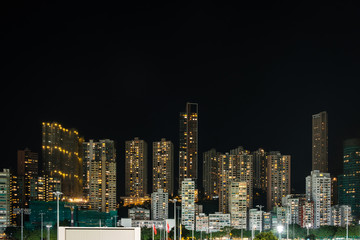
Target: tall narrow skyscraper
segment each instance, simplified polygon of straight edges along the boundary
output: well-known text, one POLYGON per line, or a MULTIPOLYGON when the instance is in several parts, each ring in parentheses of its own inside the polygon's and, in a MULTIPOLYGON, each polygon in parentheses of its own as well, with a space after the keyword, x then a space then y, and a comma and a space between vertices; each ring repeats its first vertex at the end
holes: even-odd
POLYGON ((230 183, 229 190, 229 211, 231 218, 231 226, 237 229, 247 229, 247 220, 248 202, 247 183, 245 182, 238 182, 234 181, 230 183))
POLYGON ((347 205, 351 206, 353 216, 360 219, 360 139, 348 139, 344 141, 343 160, 343 173, 339 177, 338 192, 339 190, 339 205, 347 205))
POLYGON ((190 178, 197 181, 198 175, 198 114, 198 103, 189 103, 189 101, 186 105, 186 112, 180 113, 180 134, 179 167, 179 183, 180 189, 182 180, 186 178, 190 178))
POLYGON ((311 171, 311 175, 306 178, 306 197, 308 201, 314 201, 314 228, 319 228, 320 226, 329 225, 331 224, 331 178, 329 173, 322 173, 317 170, 311 171))
POLYGON ((31 182, 36 181, 38 177, 38 153, 33 152, 29 149, 27 148, 23 150, 18 150, 17 173, 17 181, 19 184, 22 180, 23 186, 19 188, 20 200, 20 206, 24 208, 28 207, 30 199, 31 187, 31 182))
POLYGON ((218 185, 219 181, 219 176, 220 172, 219 169, 220 167, 218 154, 215 149, 211 149, 203 154, 203 182, 204 194, 206 198, 211 199, 215 197, 218 197, 219 193, 218 191, 219 189, 218 185))
POLYGON ((155 192, 159 189, 163 189, 163 191, 171 196, 173 195, 174 183, 174 152, 173 154, 174 149, 173 145, 171 141, 167 141, 164 137, 160 142, 154 142, 153 145, 153 192, 155 192))
POLYGON ((151 215, 152 215, 151 219, 156 220, 164 220, 168 218, 168 198, 169 194, 163 191, 163 189, 158 189, 157 191, 152 193, 151 196, 151 215))
POLYGON ((218 182, 219 190, 219 211, 226 213, 230 213, 229 202, 230 192, 230 187, 232 182, 246 182, 247 193, 246 200, 246 207, 251 208, 253 200, 253 172, 252 167, 253 157, 248 150, 244 150, 241 146, 239 148, 231 150, 229 154, 219 154, 219 184, 218 182))
POLYGON ((256 151, 252 152, 253 158, 253 162, 254 188, 261 189, 266 192, 267 182, 267 177, 266 173, 267 167, 266 157, 267 153, 262 149, 260 148, 256 151))
POLYGON ((181 194, 181 199, 182 197, 181 204, 181 223, 186 229, 190 230, 194 228, 195 222, 195 182, 188 178, 182 181, 181 194))
POLYGON ((148 162, 147 155, 147 144, 144 140, 140 140, 137 136, 134 140, 126 141, 125 146, 125 195, 131 197, 144 197, 147 193, 147 160, 148 162))
POLYGON ((8 169, 4 169, 0 174, 0 210, 1 208, 0 215, 0 233, 2 234, 6 228, 10 225, 10 216, 11 218, 10 211, 10 203, 11 205, 10 196, 10 170, 8 169))
POLYGON ((281 205, 282 198, 290 194, 291 188, 291 159, 290 155, 281 155, 281 153, 277 151, 271 151, 267 157, 267 164, 268 162, 267 172, 268 176, 267 177, 268 181, 267 192, 267 210, 269 211, 273 209, 273 207, 277 207, 281 205))
POLYGON ((42 122, 42 156, 44 173, 50 177, 61 179, 61 190, 65 198, 81 198, 83 195, 83 189, 82 176, 83 172, 82 167, 82 145, 83 139, 79 137, 79 133, 74 129, 67 129, 55 122, 42 122))
POLYGON ((328 116, 326 111, 324 111, 319 113, 312 116, 312 171, 317 170, 323 173, 328 173, 328 116))
POLYGON ((95 142, 92 140, 83 143, 84 155, 84 187, 85 197, 89 202, 90 208, 103 212, 107 212, 116 210, 116 152, 113 140, 106 139, 95 142))

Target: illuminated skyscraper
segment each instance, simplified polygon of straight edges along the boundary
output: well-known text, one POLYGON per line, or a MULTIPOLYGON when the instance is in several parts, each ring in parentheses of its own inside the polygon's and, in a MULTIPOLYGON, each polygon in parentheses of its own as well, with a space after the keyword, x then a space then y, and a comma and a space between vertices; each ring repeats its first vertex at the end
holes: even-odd
POLYGON ((247 183, 247 206, 249 209, 253 207, 253 179, 254 181, 253 172, 253 157, 248 150, 244 150, 242 151, 236 155, 236 159, 237 159, 235 166, 234 165, 236 174, 234 178, 238 181, 245 182, 247 183))
POLYGON ((230 154, 219 154, 218 158, 220 171, 219 176, 219 211, 225 213, 229 213, 230 209, 229 202, 230 192, 230 187, 232 182, 246 182, 247 192, 246 203, 248 208, 252 208, 253 195, 252 197, 253 189, 253 174, 252 167, 253 157, 248 151, 241 148, 230 150, 230 154))
POLYGON ((219 154, 218 158, 219 164, 219 185, 218 183, 219 189, 219 212, 225 213, 229 213, 229 196, 230 186, 233 181, 236 181, 236 176, 235 167, 233 167, 237 164, 235 155, 231 155, 228 153, 224 153, 226 154, 219 154))
POLYGON ((10 196, 10 178, 11 178, 9 169, 4 169, 0 174, 0 225, 0 233, 3 233, 6 228, 6 227, 10 225, 11 216, 10 211, 10 203, 11 205, 10 196))
POLYGON ((231 218, 231 226, 237 229, 247 229, 247 216, 248 202, 247 195, 248 197, 247 190, 247 183, 245 182, 237 182, 233 181, 235 182, 231 182, 230 186, 229 195, 229 211, 231 218))
POLYGON ((151 213, 152 215, 151 219, 154 220, 164 220, 168 218, 168 198, 169 194, 163 191, 163 189, 158 189, 157 191, 152 193, 151 196, 151 213))
POLYGON ((312 170, 318 170, 323 173, 328 173, 328 116, 326 111, 324 111, 319 113, 312 116, 312 170))
POLYGON ((219 168, 219 158, 218 154, 215 149, 211 149, 203 154, 203 181, 204 195, 209 199, 211 199, 215 197, 218 197, 219 193, 218 194, 219 173, 220 175, 219 168))
POLYGON ((306 177, 306 197, 308 201, 313 201, 314 205, 314 228, 319 228, 320 226, 331 225, 331 178, 329 173, 322 173, 317 170, 311 171, 311 175, 306 177))
POLYGON ((179 167, 179 185, 181 188, 181 183, 183 179, 188 178, 192 179, 197 180, 198 176, 198 114, 198 103, 186 103, 186 112, 180 113, 180 134, 179 167))
POLYGON ((256 151, 252 152, 253 158, 253 168, 254 188, 261 189, 266 192, 267 184, 267 166, 266 157, 267 153, 262 149, 260 148, 256 151))
POLYGON ((195 182, 188 178, 182 181, 181 194, 181 223, 186 229, 190 230, 194 228, 195 222, 195 182))
POLYGON ((140 140, 137 136, 134 140, 126 141, 125 146, 125 195, 131 197, 144 197, 147 193, 147 144, 144 140, 140 140))
POLYGON ((173 145, 171 141, 167 141, 164 137, 160 142, 154 142, 153 145, 153 192, 155 192, 159 189, 164 189, 162 190, 170 195, 173 195, 174 183, 174 149, 173 145))
POLYGON ((27 148, 24 150, 18 150, 17 169, 17 181, 19 184, 22 180, 23 181, 22 185, 24 185, 19 188, 19 193, 21 198, 20 201, 20 206, 24 208, 24 207, 28 207, 28 206, 30 199, 30 189, 31 181, 33 181, 33 179, 37 179, 38 175, 38 153, 32 152, 27 148))
POLYGON ((55 122, 42 122, 42 157, 44 174, 50 177, 61 179, 61 190, 65 198, 80 198, 83 194, 82 171, 82 145, 83 139, 79 137, 79 133, 74 129, 67 129, 55 122))
POLYGON ((343 174, 339 176, 338 187, 339 194, 338 195, 340 205, 348 205, 351 207, 353 216, 360 219, 360 139, 348 139, 344 141, 343 164, 343 174))
POLYGON ((116 152, 114 142, 113 140, 106 139, 95 142, 92 140, 83 143, 84 155, 84 187, 85 197, 89 202, 90 208, 104 212, 108 212, 116 210, 116 152))
POLYGON ((300 224, 300 218, 299 220, 300 212, 300 207, 305 203, 307 199, 305 194, 290 194, 283 198, 282 199, 282 206, 287 208, 290 214, 288 217, 289 217, 289 223, 292 224, 300 224))
POLYGON ((58 178, 50 177, 46 175, 43 175, 32 179, 30 185, 30 197, 31 201, 56 201, 56 197, 53 192, 60 191, 61 191, 61 180, 58 178))
POLYGON ((277 151, 271 151, 267 157, 267 161, 268 165, 267 170, 267 179, 268 183, 267 192, 267 210, 269 211, 273 209, 273 207, 277 207, 281 206, 282 198, 290 194, 291 188, 291 159, 290 155, 281 155, 281 153, 277 151))

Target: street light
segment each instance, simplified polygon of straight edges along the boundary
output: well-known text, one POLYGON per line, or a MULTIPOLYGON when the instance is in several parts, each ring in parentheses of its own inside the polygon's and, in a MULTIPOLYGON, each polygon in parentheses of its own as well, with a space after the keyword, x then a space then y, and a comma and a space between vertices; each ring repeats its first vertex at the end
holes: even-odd
POLYGON ((262 208, 265 206, 260 205, 256 205, 256 207, 260 209, 260 229, 259 229, 261 234, 262 231, 262 219, 263 221, 262 212, 262 208))
POLYGON ((212 240, 212 229, 215 227, 211 226, 211 228, 209 225, 208 229, 209 227, 210 236, 210 240, 212 240))
POLYGON ((44 213, 41 212, 41 213, 38 214, 41 216, 41 240, 43 240, 43 217, 44 213))
POLYGON ((57 198, 57 239, 59 239, 59 201, 60 195, 64 194, 63 193, 59 191, 54 192, 53 193, 57 198))
POLYGON ((23 240, 23 214, 29 214, 31 213, 31 209, 25 208, 14 208, 13 211, 15 214, 21 214, 21 240, 23 240))
POLYGON ((174 207, 174 220, 175 224, 174 229, 174 240, 176 240, 176 205, 177 199, 173 199, 174 207))
POLYGON ((50 228, 53 226, 51 225, 46 225, 47 229, 47 234, 48 232, 47 236, 48 234, 47 240, 50 240, 50 228))
POLYGON ((349 210, 349 206, 346 206, 346 240, 348 240, 348 227, 349 223, 348 218, 349 218, 348 214, 349 210))
POLYGON ((311 228, 312 224, 311 223, 307 223, 306 225, 307 231, 307 236, 309 236, 309 228, 311 228))
POLYGON ((253 240, 254 238, 254 232, 256 228, 256 226, 254 223, 252 226, 252 238, 251 239, 253 240))
POLYGON ((279 239, 281 240, 281 234, 283 230, 283 226, 282 225, 278 225, 277 228, 277 230, 279 234, 279 239))

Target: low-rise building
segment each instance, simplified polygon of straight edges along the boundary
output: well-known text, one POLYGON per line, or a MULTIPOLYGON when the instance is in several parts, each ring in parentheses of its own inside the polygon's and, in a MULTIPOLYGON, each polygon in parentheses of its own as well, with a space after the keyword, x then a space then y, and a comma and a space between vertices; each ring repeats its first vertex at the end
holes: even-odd
POLYGON ((213 214, 209 214, 209 231, 211 232, 215 232, 219 231, 224 227, 229 227, 231 226, 230 221, 230 214, 225 214, 221 212, 216 212, 213 214))
POLYGON ((314 224, 314 203, 312 202, 307 201, 303 203, 303 204, 300 208, 300 226, 303 228, 313 228, 314 224))
POLYGON ((264 212, 257 209, 250 209, 249 212, 249 230, 262 230, 262 224, 263 220, 262 219, 262 213, 264 212))
POLYGON ((196 231, 199 231, 208 232, 209 224, 209 218, 205 213, 201 213, 197 215, 196 216, 196 231))
POLYGON ((138 207, 133 208, 129 209, 128 210, 128 217, 132 219, 133 220, 150 220, 150 211, 151 210, 138 207))

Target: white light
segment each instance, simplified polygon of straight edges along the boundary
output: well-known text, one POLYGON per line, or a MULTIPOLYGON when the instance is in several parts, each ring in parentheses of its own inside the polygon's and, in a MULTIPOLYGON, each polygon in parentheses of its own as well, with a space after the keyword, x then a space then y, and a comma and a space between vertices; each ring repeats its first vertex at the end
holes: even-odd
POLYGON ((283 230, 283 226, 282 225, 278 225, 277 228, 277 230, 280 234, 283 230))

